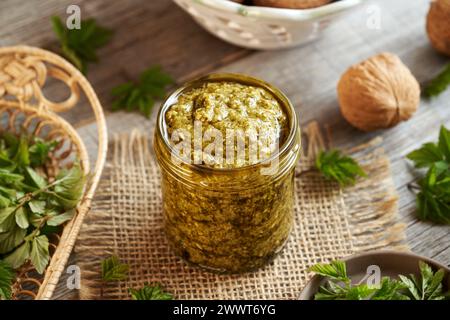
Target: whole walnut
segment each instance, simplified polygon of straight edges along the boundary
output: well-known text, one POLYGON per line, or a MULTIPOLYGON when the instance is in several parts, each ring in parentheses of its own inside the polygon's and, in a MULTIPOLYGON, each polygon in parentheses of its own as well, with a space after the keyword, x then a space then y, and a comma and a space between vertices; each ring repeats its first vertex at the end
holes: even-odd
POLYGON ((263 6, 283 8, 300 9, 304 9, 313 8, 325 5, 331 2, 333 0, 253 0, 253 3, 258 6, 263 6))
POLYGON ((396 55, 389 53, 381 53, 351 67, 342 75, 337 88, 341 112, 345 119, 354 126, 364 131, 370 131, 394 126, 400 122, 409 119, 415 112, 419 106, 420 98, 420 87, 418 82, 408 69, 396 55))
POLYGON ((430 9, 427 16, 427 30, 428 36, 434 48, 438 51, 449 56, 450 56, 450 0, 436 0, 431 2, 430 9))

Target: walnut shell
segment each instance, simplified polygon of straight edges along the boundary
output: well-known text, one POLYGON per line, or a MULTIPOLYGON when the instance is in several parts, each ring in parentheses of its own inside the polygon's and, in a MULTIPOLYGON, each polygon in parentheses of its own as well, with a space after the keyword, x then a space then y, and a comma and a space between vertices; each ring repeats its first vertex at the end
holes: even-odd
POLYGON ((427 16, 427 33, 433 47, 438 51, 449 56, 450 56, 450 0, 437 0, 432 2, 427 16))
POLYGON ((341 112, 344 117, 349 123, 363 131, 370 131, 394 126, 400 122, 409 119, 415 112, 419 106, 420 98, 420 87, 418 82, 409 70, 396 55, 389 53, 381 53, 349 68, 342 76, 338 84, 337 89, 341 112))
POLYGON ((331 2, 333 0, 253 0, 254 5, 261 6, 274 7, 283 8, 300 9, 304 9, 313 8, 325 5, 331 2))

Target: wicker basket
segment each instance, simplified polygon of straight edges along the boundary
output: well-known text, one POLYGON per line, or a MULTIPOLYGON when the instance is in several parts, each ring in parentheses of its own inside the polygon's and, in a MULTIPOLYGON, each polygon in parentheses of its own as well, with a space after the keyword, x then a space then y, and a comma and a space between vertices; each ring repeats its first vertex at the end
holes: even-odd
POLYGON ((173 0, 188 13, 203 27, 208 31, 223 40, 232 44, 246 48, 265 50, 280 49, 294 47, 311 41, 320 37, 325 29, 344 17, 346 13, 359 6, 368 0, 346 0, 334 1, 327 5, 310 9, 286 9, 267 7, 249 6, 226 0, 173 0))
POLYGON ((75 159, 79 160, 82 168, 89 176, 82 200, 77 207, 77 215, 65 225, 61 234, 52 235, 50 248, 51 260, 44 274, 39 276, 31 265, 26 265, 19 270, 17 280, 13 287, 14 299, 30 298, 37 299, 50 299, 67 262, 83 220, 88 211, 106 159, 107 143, 107 132, 105 120, 101 105, 92 87, 83 75, 69 63, 57 55, 41 49, 24 46, 0 47, 0 130, 19 133, 25 130, 44 139, 50 139, 59 141, 58 145, 52 154, 49 175, 56 174, 60 169, 71 165, 75 159), (82 140, 73 127, 58 114, 74 108, 79 103, 81 92, 85 95, 95 116, 98 132, 97 156, 93 170, 90 164, 86 147, 82 140), (48 82, 61 80, 70 90, 70 96, 64 102, 53 102, 44 95, 43 91, 48 82))

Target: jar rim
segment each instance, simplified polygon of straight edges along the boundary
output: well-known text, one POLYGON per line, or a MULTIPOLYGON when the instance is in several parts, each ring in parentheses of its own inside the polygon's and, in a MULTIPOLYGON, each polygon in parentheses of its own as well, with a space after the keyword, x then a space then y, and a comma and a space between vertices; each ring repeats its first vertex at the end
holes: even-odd
POLYGON ((254 169, 260 167, 289 152, 290 148, 295 142, 299 127, 297 115, 291 102, 283 92, 274 86, 263 80, 243 74, 235 73, 213 73, 189 81, 171 93, 163 102, 158 112, 157 119, 157 133, 161 138, 165 147, 170 153, 175 155, 181 163, 189 168, 198 171, 217 173, 224 173, 235 172, 254 169), (268 158, 253 164, 234 168, 218 168, 206 166, 202 164, 189 163, 178 156, 169 142, 167 133, 165 115, 168 110, 177 100, 180 95, 196 87, 198 87, 209 82, 234 82, 259 87, 269 92, 279 101, 287 115, 289 122, 289 134, 277 152, 273 154, 268 158))

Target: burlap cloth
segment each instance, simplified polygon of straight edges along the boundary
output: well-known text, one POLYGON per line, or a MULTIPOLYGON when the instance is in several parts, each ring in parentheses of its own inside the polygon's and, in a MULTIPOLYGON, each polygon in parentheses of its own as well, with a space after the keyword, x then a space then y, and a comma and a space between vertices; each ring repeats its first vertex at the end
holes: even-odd
POLYGON ((295 223, 290 238, 281 255, 271 264, 256 272, 240 275, 219 275, 206 272, 189 266, 173 254, 166 239, 162 224, 162 212, 159 169, 151 151, 151 138, 146 134, 136 132, 115 137, 113 142, 111 155, 92 209, 86 219, 75 248, 77 261, 82 271, 80 299, 129 299, 128 288, 139 288, 146 282, 159 282, 178 299, 296 299, 311 274, 306 270, 317 262, 325 262, 361 251, 383 248, 407 249, 403 244, 405 226, 396 221, 397 197, 390 174, 389 161, 379 145, 381 139, 377 138, 366 144, 346 151, 364 165, 368 178, 362 179, 354 186, 342 190, 334 183, 325 180, 313 169, 313 160, 318 150, 326 146, 316 123, 311 123, 305 130, 308 142, 308 148, 301 158, 296 171, 295 223), (109 284, 100 296, 100 260, 114 253, 124 262, 130 265, 129 280, 109 284))

